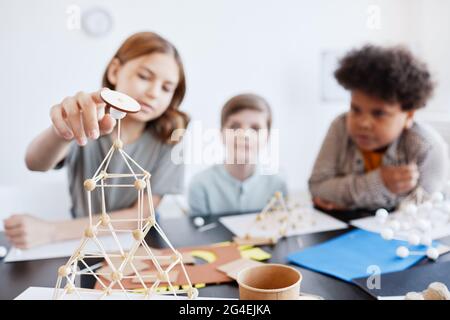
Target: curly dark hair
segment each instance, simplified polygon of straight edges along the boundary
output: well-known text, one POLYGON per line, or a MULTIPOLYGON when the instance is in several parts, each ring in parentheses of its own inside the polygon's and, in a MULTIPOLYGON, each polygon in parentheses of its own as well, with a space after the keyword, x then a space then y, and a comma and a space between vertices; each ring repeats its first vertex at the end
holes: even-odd
POLYGON ((371 45, 367 45, 359 49, 353 50, 346 54, 339 62, 339 66, 334 74, 339 84, 348 90, 358 90, 391 103, 399 103, 403 111, 408 111, 418 109, 425 106, 426 102, 432 95, 435 84, 426 65, 413 56, 409 50, 403 47, 391 47, 385 48, 371 45))

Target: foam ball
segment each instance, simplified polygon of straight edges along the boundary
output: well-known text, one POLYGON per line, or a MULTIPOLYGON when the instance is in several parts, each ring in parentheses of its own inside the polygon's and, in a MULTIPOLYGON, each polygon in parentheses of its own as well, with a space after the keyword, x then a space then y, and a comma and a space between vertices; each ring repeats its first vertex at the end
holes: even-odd
POLYGON ((444 200, 444 195, 440 192, 434 192, 431 197, 431 201, 434 203, 441 202, 444 200))
POLYGON ((389 225, 389 226, 392 230, 397 231, 400 229, 400 223, 398 221, 394 220, 390 222, 389 225))
POLYGON ((379 222, 384 223, 388 217, 389 213, 386 209, 382 208, 381 208, 376 211, 376 218, 377 218, 379 222))
POLYGON ((432 260, 437 260, 439 256, 439 253, 437 249, 431 247, 427 249, 426 253, 428 258, 432 260))
POLYGON ((409 204, 404 208, 404 212, 409 215, 415 215, 417 213, 418 209, 416 205, 411 203, 409 204))
POLYGON ((390 228, 386 228, 382 230, 381 233, 382 238, 386 240, 392 240, 394 237, 394 231, 390 228))
POLYGON ((193 221, 195 226, 200 227, 204 225, 205 221, 202 217, 195 217, 193 221))
POLYGON ((433 204, 431 202, 427 201, 427 202, 422 203, 419 208, 420 209, 426 211, 431 210, 433 208, 433 204))
POLYGON ((425 219, 420 219, 417 221, 417 225, 421 230, 426 231, 430 230, 432 226, 431 227, 431 222, 425 219))
POLYGON ((408 222, 402 222, 401 225, 401 229, 404 230, 410 230, 411 228, 411 224, 408 222))
POLYGON ((432 241, 431 237, 424 235, 421 238, 421 244, 425 245, 426 246, 430 246, 432 245, 432 241))
POLYGON ((419 235, 418 235, 414 233, 413 233, 408 236, 408 243, 411 245, 415 246, 420 244, 420 239, 419 235))
POLYGON ((404 246, 401 246, 397 248, 396 253, 398 257, 403 258, 407 258, 409 255, 409 250, 408 248, 404 246))
POLYGON ((1 258, 5 257, 7 253, 7 249, 3 246, 0 246, 0 258, 1 258))

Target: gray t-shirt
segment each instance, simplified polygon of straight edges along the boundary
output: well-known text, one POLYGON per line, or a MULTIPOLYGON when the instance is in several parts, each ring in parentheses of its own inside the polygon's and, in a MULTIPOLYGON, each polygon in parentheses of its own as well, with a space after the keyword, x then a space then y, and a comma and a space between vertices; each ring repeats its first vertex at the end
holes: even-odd
MULTIPOLYGON (((160 195, 182 193, 184 180, 184 164, 174 164, 171 158, 172 145, 165 144, 159 140, 147 129, 138 140, 131 144, 125 145, 123 150, 143 168, 151 174, 150 182, 153 195, 160 195)), ((83 186, 84 181, 92 177, 107 154, 113 143, 111 136, 105 135, 94 141, 90 141, 84 147, 80 147, 74 142, 71 146, 68 154, 60 166, 66 166, 68 170, 69 187, 72 200, 72 207, 71 212, 74 217, 81 217, 88 216, 88 203, 87 194, 83 186)), ((107 212, 118 210, 131 207, 137 201, 138 193, 135 188, 105 188, 105 199, 107 212)), ((116 150, 107 169, 107 173, 131 173, 120 154, 116 150)), ((92 193, 92 214, 101 213, 101 188, 96 188, 92 193)), ((107 180, 107 184, 129 184, 131 180, 127 178, 116 178, 107 180)), ((135 166, 131 165, 135 172, 140 171, 135 166)))

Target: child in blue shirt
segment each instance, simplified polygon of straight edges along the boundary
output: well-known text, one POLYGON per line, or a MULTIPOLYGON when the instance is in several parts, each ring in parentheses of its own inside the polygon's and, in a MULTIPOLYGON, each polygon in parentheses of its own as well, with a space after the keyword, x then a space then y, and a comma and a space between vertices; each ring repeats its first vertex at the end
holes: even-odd
POLYGON ((271 109, 267 101, 258 95, 250 94, 241 94, 230 99, 222 109, 221 122, 221 132, 226 152, 225 163, 212 166, 192 178, 188 191, 188 199, 191 215, 206 215, 228 213, 256 212, 262 209, 277 190, 286 195, 286 183, 277 175, 263 175, 254 160, 258 157, 260 147, 267 144, 272 121, 271 109))

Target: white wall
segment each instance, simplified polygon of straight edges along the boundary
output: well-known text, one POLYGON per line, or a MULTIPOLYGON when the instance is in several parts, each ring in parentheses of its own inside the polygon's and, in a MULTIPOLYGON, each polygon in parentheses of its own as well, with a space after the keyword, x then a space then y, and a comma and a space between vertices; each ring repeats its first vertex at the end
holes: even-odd
MULTIPOLYGON (((96 90, 105 66, 122 41, 133 32, 144 30, 156 31, 169 39, 178 47, 184 61, 188 78, 188 92, 183 107, 196 120, 201 120, 206 126, 219 125, 219 110, 227 98, 242 91, 253 91, 266 97, 273 107, 275 119, 274 127, 280 129, 281 139, 280 163, 292 190, 305 189, 308 175, 324 134, 333 117, 346 108, 346 102, 322 103, 320 97, 321 53, 325 50, 344 51, 367 42, 386 44, 404 43, 412 45, 422 53, 439 72, 439 77, 443 85, 433 101, 433 106, 446 106, 449 96, 450 83, 448 73, 450 47, 447 43, 449 26, 446 15, 450 4, 445 0, 422 1, 418 0, 322 0, 316 1, 294 0, 214 0, 172 0, 122 1, 0 0, 0 106, 3 116, 0 120, 0 131, 3 151, 0 169, 0 185, 21 185, 28 181, 33 184, 44 181, 66 179, 63 173, 38 174, 27 172, 23 160, 26 146, 35 135, 49 124, 48 111, 51 105, 80 90, 96 90), (109 9, 115 21, 114 30, 104 38, 91 38, 81 31, 71 31, 66 28, 66 7, 71 4, 79 5, 82 10, 98 5, 109 9), (381 30, 367 28, 367 7, 374 4, 379 5, 381 12, 381 30), (447 70, 439 70, 439 66, 445 66, 447 70), (440 39, 434 35, 439 30, 440 39)), ((187 178, 202 167, 188 167, 187 178)))

